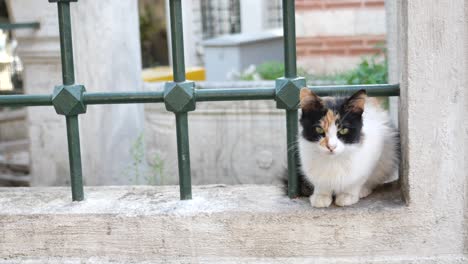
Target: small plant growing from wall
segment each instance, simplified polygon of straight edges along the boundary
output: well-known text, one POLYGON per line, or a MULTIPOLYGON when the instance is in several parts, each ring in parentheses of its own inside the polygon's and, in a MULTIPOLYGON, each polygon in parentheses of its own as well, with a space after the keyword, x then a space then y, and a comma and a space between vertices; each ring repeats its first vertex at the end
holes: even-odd
POLYGON ((130 155, 132 160, 125 170, 124 175, 131 180, 131 183, 137 185, 141 184, 154 185, 160 185, 165 183, 164 175, 164 166, 165 162, 160 157, 157 153, 153 154, 150 160, 147 163, 145 159, 144 137, 143 133, 140 133, 133 143, 130 149, 130 155))

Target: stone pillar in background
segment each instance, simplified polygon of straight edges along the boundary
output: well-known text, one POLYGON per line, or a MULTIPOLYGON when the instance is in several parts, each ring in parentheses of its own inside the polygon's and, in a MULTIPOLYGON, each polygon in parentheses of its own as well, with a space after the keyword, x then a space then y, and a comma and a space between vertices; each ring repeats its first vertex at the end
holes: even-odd
MULTIPOLYGON (((85 85, 88 91, 98 92, 109 91, 130 91, 141 90, 141 64, 137 1, 129 0, 114 1, 106 0, 81 0, 76 3, 71 3, 76 82, 85 85)), ((88 106, 88 113, 80 116, 80 123, 84 184, 91 185, 133 183, 132 169, 126 171, 132 162, 130 151, 132 145, 143 131, 143 113, 141 105, 88 106)), ((19 55, 23 59, 25 70, 24 81, 26 93, 35 93, 50 94, 54 86, 62 83, 61 76, 60 53, 57 6, 47 1, 25 0, 9 0, 8 4, 12 22, 38 21, 42 24, 39 30, 23 30, 15 32, 19 45, 19 55)), ((52 107, 28 108, 28 124, 30 144, 32 185, 64 185, 69 183, 69 170, 65 124, 65 118, 56 114, 52 107)))
MULTIPOLYGON (((28 29, 13 31, 19 43, 18 51, 24 65, 24 89, 27 94, 51 94, 54 86, 62 83, 61 74, 59 33, 58 29, 57 6, 46 1, 26 0, 7 0, 11 22, 24 22, 37 21, 41 23, 40 30, 32 30, 28 29)), ((29 107, 27 111, 27 123, 30 145, 30 156, 32 185, 64 185, 69 183, 69 171, 65 125, 65 117, 57 115, 52 107, 29 107)))
MULTIPOLYGON (((76 78, 77 82, 85 85, 88 92, 142 91, 141 70, 141 58, 139 32, 138 1, 130 0, 81 0, 72 5, 72 22, 76 78)), ((80 123, 82 143, 82 155, 85 183, 89 185, 128 184, 137 183, 135 178, 136 168, 132 167, 133 159, 130 153, 132 147, 143 132, 143 106, 135 104, 128 105, 110 105, 88 106, 87 115, 81 115, 80 123)), ((143 155, 143 146, 139 152, 135 154, 143 155)))

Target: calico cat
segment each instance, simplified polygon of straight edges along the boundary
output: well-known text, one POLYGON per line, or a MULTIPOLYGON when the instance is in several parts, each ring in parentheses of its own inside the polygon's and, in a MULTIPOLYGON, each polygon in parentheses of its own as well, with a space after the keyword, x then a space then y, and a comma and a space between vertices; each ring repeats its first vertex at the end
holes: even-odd
POLYGON ((384 183, 396 172, 399 160, 398 153, 399 139, 397 131, 392 127, 388 114, 368 98, 365 90, 361 90, 348 97, 338 97, 320 98, 308 88, 302 88, 300 92, 300 101, 301 113, 300 122, 302 129, 298 136, 298 145, 301 167, 303 186, 302 191, 309 194, 311 205, 315 207, 327 207, 331 205, 335 196, 335 204, 339 206, 346 206, 354 204, 361 198, 368 196, 376 186, 384 183), (312 184, 314 188, 313 195, 310 192, 312 184))

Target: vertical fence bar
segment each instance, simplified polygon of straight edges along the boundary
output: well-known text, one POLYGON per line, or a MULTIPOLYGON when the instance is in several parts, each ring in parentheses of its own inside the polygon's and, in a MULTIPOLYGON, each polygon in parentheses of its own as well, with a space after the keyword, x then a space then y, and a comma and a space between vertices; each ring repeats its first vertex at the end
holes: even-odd
POLYGON ((177 138, 178 164, 179 177, 180 191, 181 199, 183 200, 192 199, 191 188, 190 165, 189 143, 188 132, 188 115, 186 111, 181 113, 176 113, 176 132, 177 138))
POLYGON ((60 1, 57 3, 58 9, 59 24, 60 38, 61 56, 62 70, 62 77, 64 85, 71 85, 75 83, 74 68, 73 53, 72 42, 71 21, 70 6, 70 2, 60 1))
POLYGON ((78 117, 76 114, 71 116, 66 116, 67 136, 68 143, 69 161, 70 165, 71 179, 72 197, 73 201, 80 201, 84 199, 81 159, 80 146, 79 132, 78 117))
POLYGON ((169 0, 170 4, 170 15, 171 31, 172 53, 173 73, 175 82, 181 82, 185 81, 185 70, 184 53, 183 32, 182 9, 181 4, 181 0, 169 0))
POLYGON ((285 74, 285 78, 295 78, 297 73, 296 58, 296 45, 295 22, 295 0, 283 0, 283 19, 284 41, 284 52, 285 74))
MULTIPOLYGON (((189 139, 188 130, 188 116, 187 111, 194 109, 194 103, 193 105, 193 109, 191 107, 183 106, 182 98, 176 97, 172 104, 168 92, 165 96, 166 102, 166 106, 170 103, 174 110, 176 118, 177 144, 178 158, 180 196, 182 200, 192 199, 190 165, 189 139)), ((177 89, 181 92, 187 93, 191 93, 193 103, 194 97, 192 83, 186 82, 185 73, 184 50, 183 36, 182 11, 181 0, 170 0, 170 13, 172 52, 172 57, 174 81, 176 84, 174 90, 177 89)))
POLYGON ((286 110, 286 119, 287 139, 287 143, 288 177, 288 196, 293 199, 299 195, 299 190, 300 184, 298 180, 297 164, 297 151, 296 140, 298 128, 298 110, 286 110))
MULTIPOLYGON (((296 45, 295 22, 295 0, 283 0, 283 19, 284 41, 284 53, 285 75, 286 78, 293 78, 297 77, 296 54, 296 45)), ((298 109, 286 109, 287 137, 287 148, 288 170, 288 195, 291 199, 297 197, 299 193, 299 185, 297 169, 298 161, 297 163, 296 139, 298 131, 298 127, 297 123, 298 119, 298 109)))
MULTIPOLYGON (((68 146, 70 170, 72 195, 72 201, 82 201, 84 197, 82 174, 81 156, 80 147, 79 132, 78 115, 66 115, 67 133, 68 146)), ((75 81, 74 70, 71 24, 70 5, 69 1, 57 1, 58 11, 60 38, 62 70, 63 85, 73 85, 75 81)))

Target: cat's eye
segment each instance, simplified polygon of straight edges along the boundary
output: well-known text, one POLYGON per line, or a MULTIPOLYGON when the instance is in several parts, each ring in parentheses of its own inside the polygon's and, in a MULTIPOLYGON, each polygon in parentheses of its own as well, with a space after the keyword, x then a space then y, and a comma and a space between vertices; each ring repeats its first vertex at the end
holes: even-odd
POLYGON ((315 127, 316 132, 319 134, 323 134, 324 132, 323 128, 319 127, 315 127))
POLYGON ((349 133, 349 129, 347 128, 343 128, 338 131, 340 135, 345 135, 349 133))

